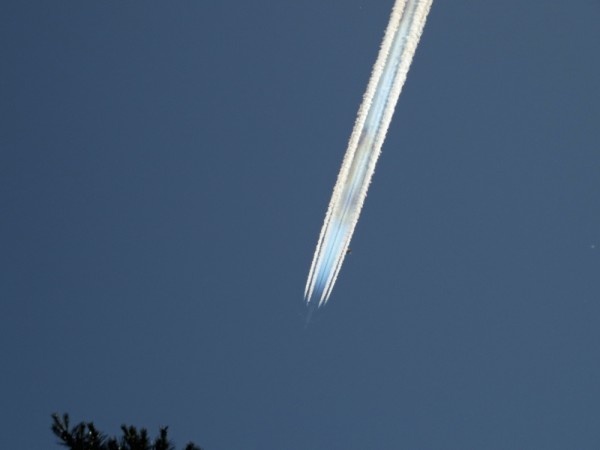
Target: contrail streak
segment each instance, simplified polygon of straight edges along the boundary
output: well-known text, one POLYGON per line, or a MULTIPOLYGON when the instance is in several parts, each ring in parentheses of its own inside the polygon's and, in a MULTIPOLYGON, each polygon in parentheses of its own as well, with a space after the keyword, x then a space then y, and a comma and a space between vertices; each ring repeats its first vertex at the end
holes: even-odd
POLYGON ((350 241, 361 211, 366 195, 391 119, 433 0, 396 0, 385 35, 366 90, 329 205, 311 266, 304 294, 305 300, 311 311, 325 304, 328 300, 347 252, 350 241))

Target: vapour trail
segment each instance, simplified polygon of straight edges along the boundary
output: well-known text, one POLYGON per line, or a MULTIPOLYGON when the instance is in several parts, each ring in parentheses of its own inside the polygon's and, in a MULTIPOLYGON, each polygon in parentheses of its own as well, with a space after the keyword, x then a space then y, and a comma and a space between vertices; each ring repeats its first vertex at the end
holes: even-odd
POLYGON ((328 300, 346 254, 355 227, 357 223, 376 164, 399 96, 431 6, 432 0, 396 0, 385 35, 366 90, 329 205, 311 266, 304 294, 305 300, 311 311, 325 304, 328 300))

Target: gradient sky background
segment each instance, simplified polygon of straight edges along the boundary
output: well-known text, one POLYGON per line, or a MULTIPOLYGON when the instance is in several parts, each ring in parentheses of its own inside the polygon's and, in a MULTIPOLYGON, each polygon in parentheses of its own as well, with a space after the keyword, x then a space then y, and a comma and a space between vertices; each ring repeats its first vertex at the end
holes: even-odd
POLYGON ((330 301, 315 323, 304 330, 303 288, 324 214, 393 1, 335 0, 25 2, 10 0, 0 4, 0 235, 0 425, 3 449, 58 449, 49 430, 51 412, 70 412, 74 421, 92 420, 104 431, 117 435, 121 422, 148 427, 153 435, 165 424, 179 447, 191 439, 207 450, 520 449, 599 449, 600 440, 600 1, 435 1, 394 117, 353 243, 330 301))

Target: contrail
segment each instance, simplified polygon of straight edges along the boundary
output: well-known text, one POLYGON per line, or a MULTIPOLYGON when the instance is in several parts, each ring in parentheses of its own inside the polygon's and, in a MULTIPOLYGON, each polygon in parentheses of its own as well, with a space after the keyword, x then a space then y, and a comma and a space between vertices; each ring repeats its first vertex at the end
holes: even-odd
POLYGON ((349 243, 358 220, 375 167, 399 96, 431 6, 432 0, 396 0, 385 35, 366 90, 329 205, 311 266, 304 294, 305 300, 311 311, 325 304, 328 300, 348 249, 349 243))

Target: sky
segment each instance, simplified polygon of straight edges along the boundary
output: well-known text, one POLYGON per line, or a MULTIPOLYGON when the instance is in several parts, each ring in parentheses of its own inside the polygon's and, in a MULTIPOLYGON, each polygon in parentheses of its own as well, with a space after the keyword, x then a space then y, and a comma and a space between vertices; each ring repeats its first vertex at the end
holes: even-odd
POLYGON ((596 449, 600 447, 600 80, 600 2, 544 0, 496 2, 435 0, 397 108, 348 256, 326 308, 305 328, 304 285, 331 192, 393 1, 332 0, 32 2, 10 0, 0 3, 0 225, 0 428, 5 448, 58 448, 49 429, 51 412, 69 412, 73 421, 93 421, 102 431, 117 435, 121 423, 147 427, 152 435, 166 424, 178 447, 191 440, 206 450, 511 449, 596 449))

